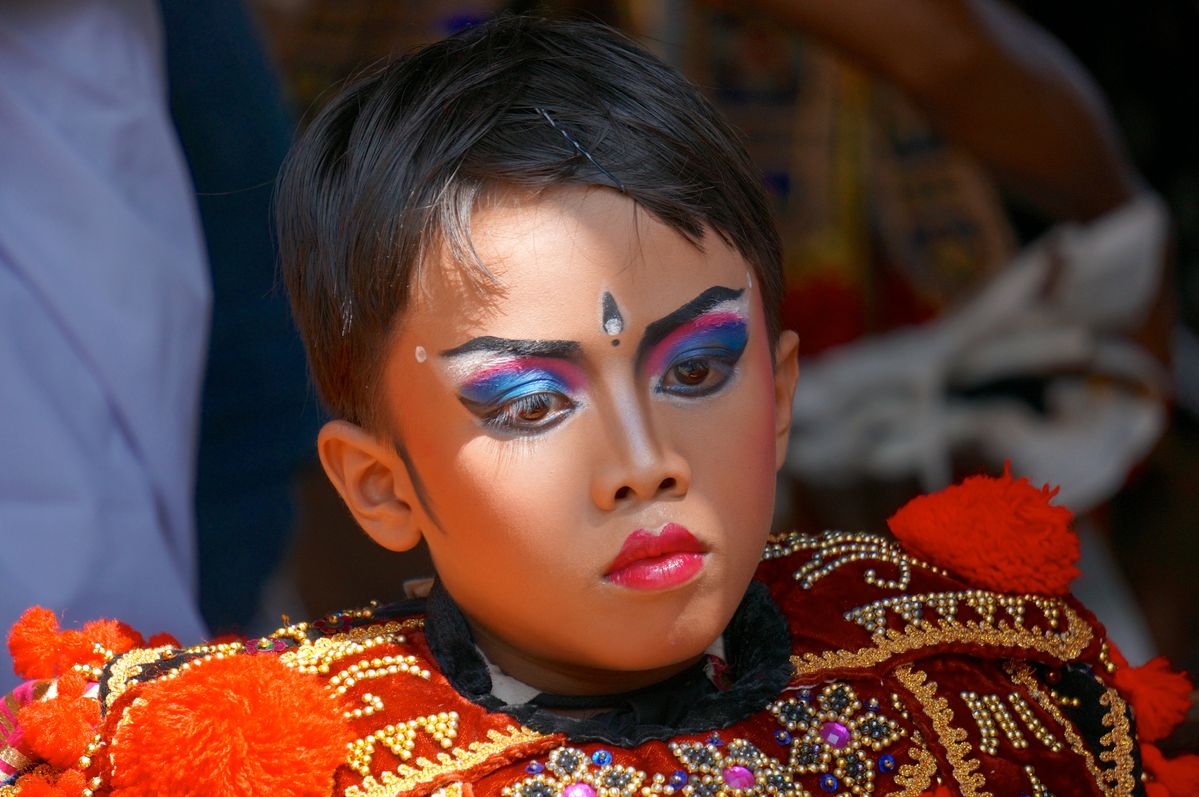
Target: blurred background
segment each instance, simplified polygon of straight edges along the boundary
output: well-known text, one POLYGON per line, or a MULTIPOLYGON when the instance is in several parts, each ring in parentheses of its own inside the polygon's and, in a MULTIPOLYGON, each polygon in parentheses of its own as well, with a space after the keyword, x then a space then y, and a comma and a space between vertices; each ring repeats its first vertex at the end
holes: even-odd
MULTIPOLYGON (((198 594, 200 620, 183 628, 113 608, 147 631, 254 633, 276 627, 280 615, 309 616, 403 595, 402 581, 432 572, 425 551, 397 555, 377 548, 359 531, 315 463, 314 438, 322 419, 275 275, 270 210, 271 183, 292 136, 350 76, 369 65, 504 11, 599 18, 623 29, 696 81, 740 132, 759 167, 782 231, 787 287, 783 322, 800 333, 803 360, 790 462, 780 480, 779 527, 885 530, 885 519, 910 497, 971 473, 1003 470, 1063 486, 1058 500, 1074 509, 1084 546, 1082 593, 1135 664, 1159 653, 1194 673, 1199 665, 1199 336, 1199 137, 1193 127, 1199 11, 1194 4, 1071 4, 968 2, 633 0, 602 2, 417 2, 413 0, 165 0, 141 3, 142 45, 158 52, 170 125, 191 182, 179 199, 204 237, 190 252, 205 261, 211 278, 211 326, 205 363, 190 353, 202 385, 191 444, 176 446, 177 484, 196 483, 194 520, 159 521, 177 548, 179 606, 198 594)), ((104 4, 52 0, 39 11, 0 17, 0 71, 53 72, 33 47, 55 36, 70 43, 113 32, 104 4)), ((10 593, 21 555, 3 561, 4 618, 42 596, 10 593)), ((33 100, 0 88, 0 136, 20 108, 33 100)), ((9 233, 0 233, 0 265, 22 273, 9 233)), ((1195 717, 1172 740, 1176 749, 1199 747, 1195 717)), ((0 526, 13 487, 0 469, 0 526)), ((82 121, 64 116, 58 125, 77 130, 82 121)))

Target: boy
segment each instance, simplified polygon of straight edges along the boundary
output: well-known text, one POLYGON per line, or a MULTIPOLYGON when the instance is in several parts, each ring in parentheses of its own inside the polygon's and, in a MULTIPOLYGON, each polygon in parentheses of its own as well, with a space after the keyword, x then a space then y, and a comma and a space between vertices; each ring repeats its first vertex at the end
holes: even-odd
MULTIPOLYGON (((24 778, 20 793, 400 795, 903 794, 1144 794, 1129 703, 1164 736, 1185 683, 1164 674, 1157 704, 1139 698, 1137 672, 1120 667, 1090 615, 1064 594, 1076 553, 1064 513, 1022 480, 980 480, 912 504, 892 524, 911 551, 870 535, 768 536, 775 472, 783 461, 796 373, 796 336, 778 328, 779 250, 755 173, 730 132, 689 84, 617 34, 596 26, 502 17, 400 60, 350 88, 320 114, 292 154, 280 184, 279 213, 284 272, 319 390, 335 415, 317 441, 323 466, 359 523, 381 546, 402 551, 426 539, 439 577, 427 600, 348 612, 284 628, 267 638, 187 649, 142 646, 132 631, 110 623, 64 633, 45 614, 29 613, 9 640, 17 666, 29 677, 58 677, 53 698, 33 700, 18 713, 24 739, 9 749, 66 771, 24 778), (1006 530, 1014 547, 998 565, 977 554, 1006 530)), ((1186 774, 1148 747, 1159 793, 1173 793, 1186 774)))

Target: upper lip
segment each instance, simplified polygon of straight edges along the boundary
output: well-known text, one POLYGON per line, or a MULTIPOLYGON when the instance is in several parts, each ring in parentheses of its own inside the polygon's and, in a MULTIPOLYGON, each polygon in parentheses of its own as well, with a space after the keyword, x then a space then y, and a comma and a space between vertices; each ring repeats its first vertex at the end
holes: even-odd
POLYGON ((704 553, 705 549, 701 542, 684 527, 675 523, 666 523, 659 533, 655 534, 645 529, 638 529, 629 534, 617 555, 607 568, 606 574, 610 574, 638 561, 678 553, 704 553))

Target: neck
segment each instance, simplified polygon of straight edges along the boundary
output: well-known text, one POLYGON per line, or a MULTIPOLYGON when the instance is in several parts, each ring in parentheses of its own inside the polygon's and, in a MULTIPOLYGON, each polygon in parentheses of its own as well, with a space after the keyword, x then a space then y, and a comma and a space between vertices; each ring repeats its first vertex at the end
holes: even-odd
POLYGON ((489 660, 506 674, 542 692, 560 695, 592 695, 617 694, 651 686, 683 671, 702 658, 702 654, 658 668, 630 671, 595 668, 544 659, 512 646, 473 621, 467 618, 475 642, 489 660))

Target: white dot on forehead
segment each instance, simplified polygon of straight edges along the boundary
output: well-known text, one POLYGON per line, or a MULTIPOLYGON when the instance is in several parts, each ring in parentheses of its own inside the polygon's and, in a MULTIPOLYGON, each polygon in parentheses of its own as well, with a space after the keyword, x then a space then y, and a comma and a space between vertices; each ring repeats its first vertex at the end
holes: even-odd
POLYGON ((427 357, 427 353, 423 346, 415 346, 415 358, 418 363, 422 363, 426 361, 427 357))

